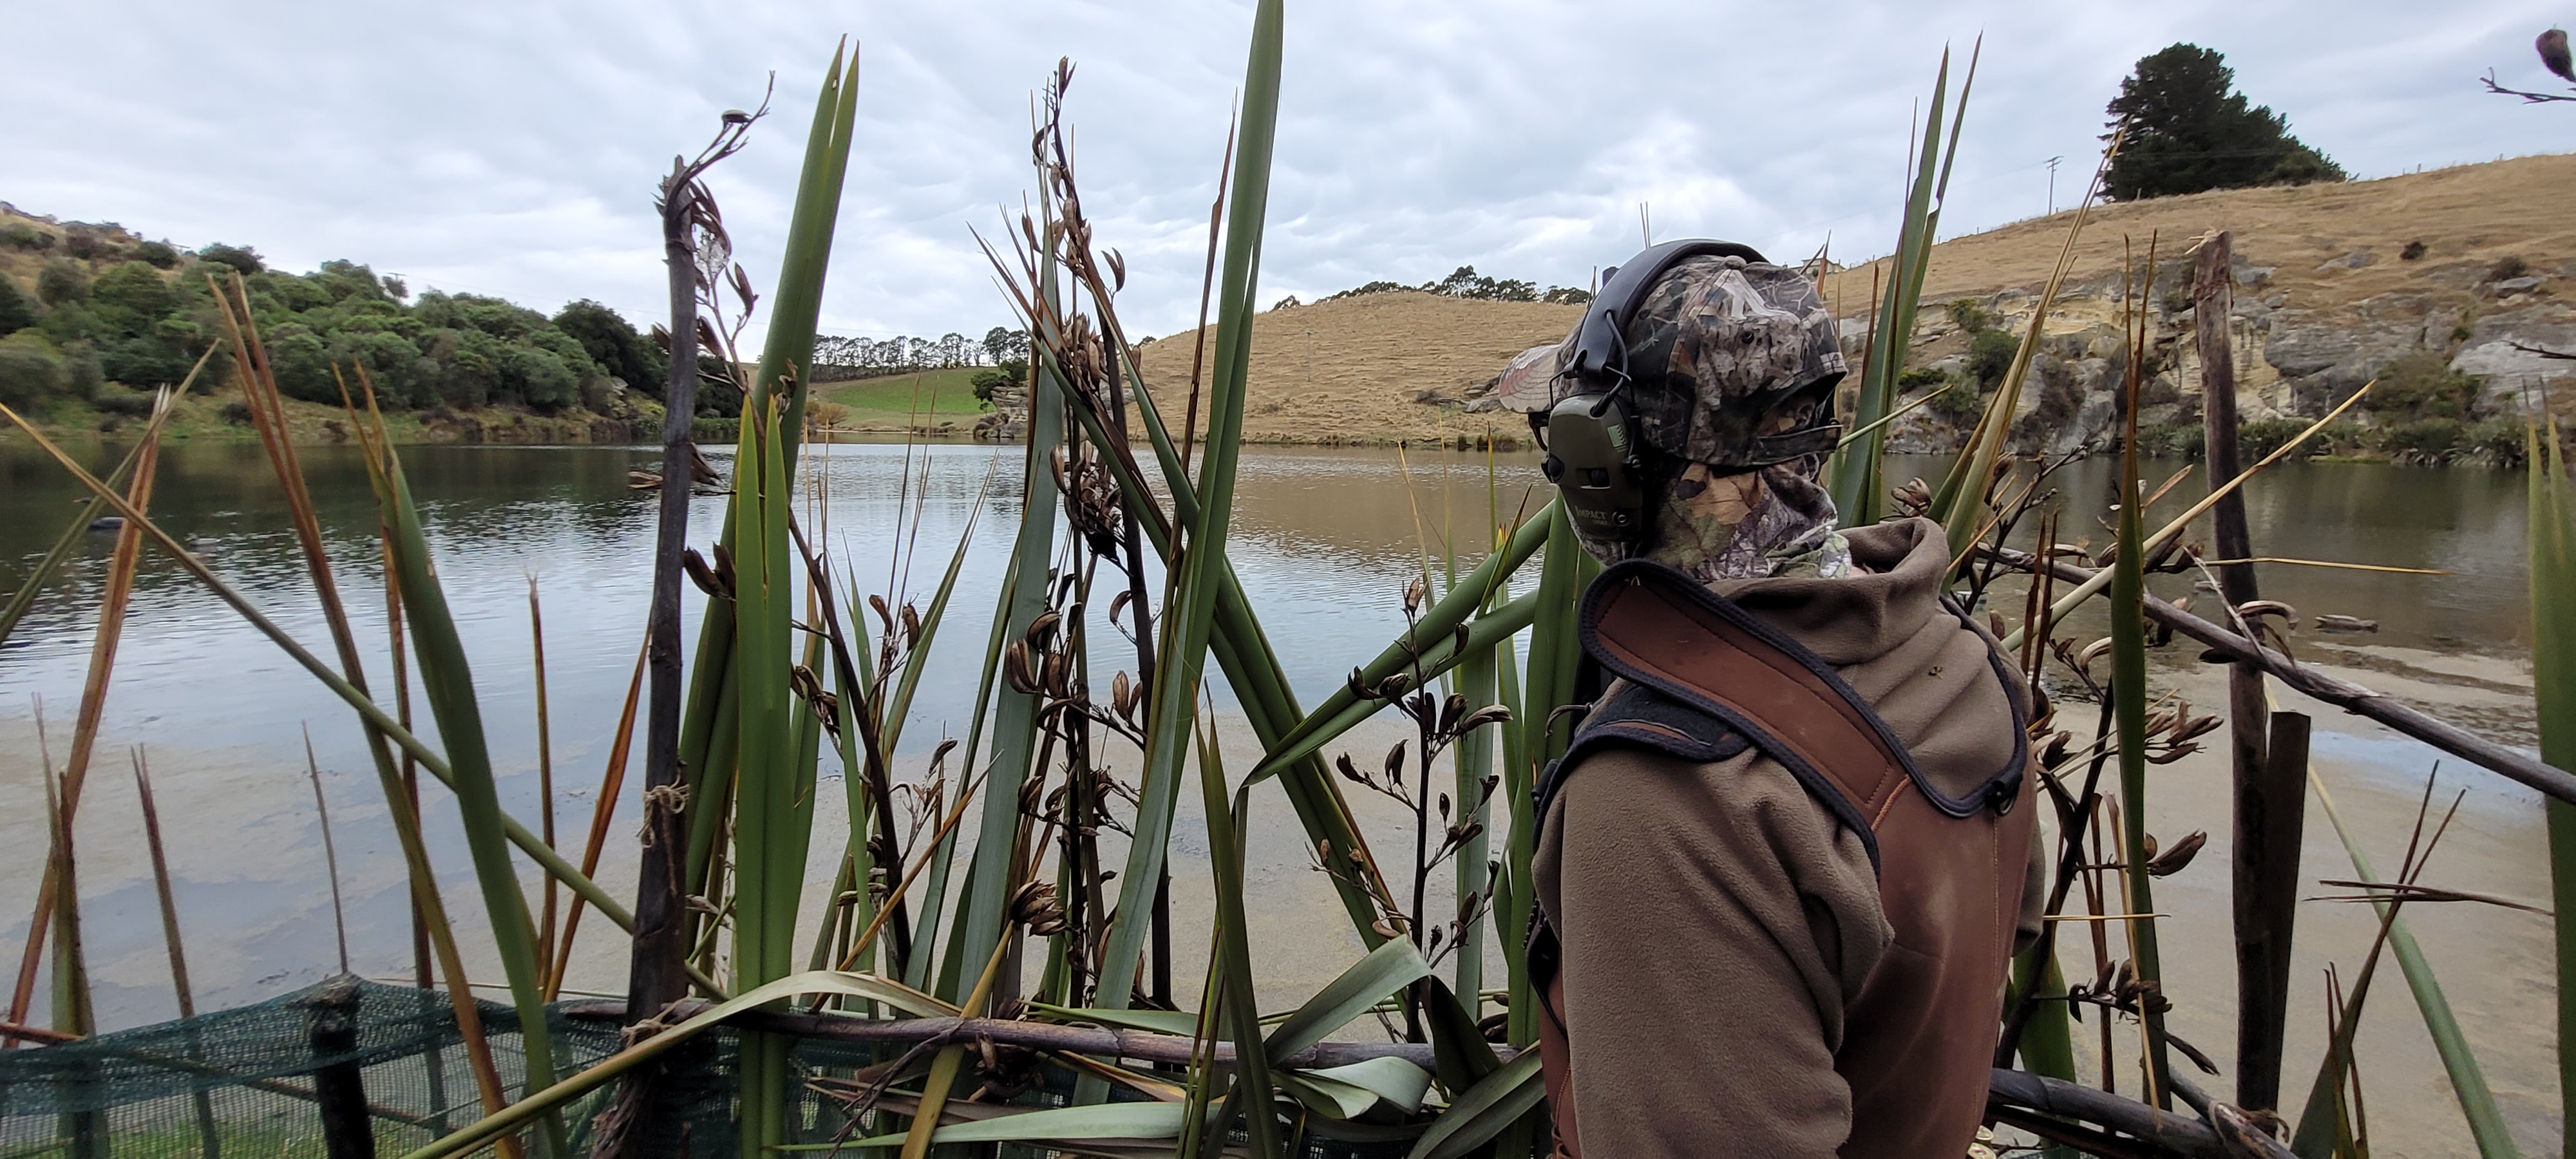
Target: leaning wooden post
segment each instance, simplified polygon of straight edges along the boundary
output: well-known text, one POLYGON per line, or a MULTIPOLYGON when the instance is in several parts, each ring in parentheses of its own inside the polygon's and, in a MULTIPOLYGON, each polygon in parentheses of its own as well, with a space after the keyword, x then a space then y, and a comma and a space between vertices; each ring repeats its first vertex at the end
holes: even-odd
MULTIPOLYGON (((2294 839, 2286 851, 2267 847, 2265 820, 2279 803, 2270 799, 2265 779, 2269 711, 2260 667, 2232 664, 2229 677, 2230 748, 2234 790, 2233 893, 2239 988, 2237 1099, 2242 1106, 2267 1109, 2276 1106, 2285 1012, 2289 914, 2270 914, 2259 904, 2284 855, 2294 875, 2298 851, 2294 839)), ((2213 490, 2241 472, 2234 364, 2229 327, 2232 310, 2232 234, 2221 230, 2198 245, 2193 290, 2197 351, 2201 373, 2206 470, 2213 490)), ((2246 560, 2253 555, 2241 493, 2229 493, 2212 509, 2215 547, 2221 559, 2246 560)), ((2251 563, 2232 563, 2217 567, 2221 596, 2232 606, 2259 598, 2251 563)), ((2291 808, 2303 801, 2303 784, 2291 792, 2291 808)))
MULTIPOLYGON (((697 233, 697 177, 709 160, 703 153, 696 163, 677 161, 661 188, 670 324, 659 507, 646 643, 649 692, 643 790, 644 826, 632 940, 627 1018, 630 1027, 651 1027, 656 1014, 687 995, 684 891, 680 877, 685 858, 685 774, 677 753, 682 711, 681 573, 696 456, 692 438, 699 371, 697 233)), ((652 1128, 654 1067, 627 1074, 594 1143, 594 1156, 638 1155, 652 1128)))
POLYGON ((359 1063, 352 1056, 358 1047, 357 1016, 361 996, 357 977, 345 973, 332 976, 300 1004, 307 1010, 308 1042, 317 1065, 312 1078, 327 1159, 374 1159, 377 1151, 359 1063))

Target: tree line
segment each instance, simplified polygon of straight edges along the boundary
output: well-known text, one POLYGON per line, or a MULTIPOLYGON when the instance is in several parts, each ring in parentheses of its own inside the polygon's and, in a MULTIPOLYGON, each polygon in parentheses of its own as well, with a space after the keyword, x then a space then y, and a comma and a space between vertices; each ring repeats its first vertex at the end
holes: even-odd
MULTIPOLYGON (((1386 292, 1419 292, 1460 299, 1581 305, 1589 302, 1593 296, 1589 290, 1576 287, 1551 287, 1543 291, 1532 280, 1500 279, 1478 273, 1472 265, 1462 265, 1445 277, 1414 285, 1378 280, 1325 296, 1318 301, 1331 301, 1386 292)), ((1301 304, 1292 294, 1277 305, 1292 307, 1301 304)))
POLYGON ((835 381, 932 370, 999 365, 1025 358, 1028 341, 1027 331, 996 326, 977 341, 954 331, 935 339, 900 335, 885 339, 825 336, 818 338, 815 350, 815 381, 835 381))
MULTIPOLYGON (((547 414, 580 406, 607 411, 624 383, 657 395, 668 361, 656 344, 607 306, 583 299, 549 315, 495 297, 429 291, 414 297, 400 278, 378 274, 366 265, 338 259, 302 275, 273 269, 250 247, 216 243, 190 253, 109 226, 12 220, 0 225, 0 249, 37 259, 32 284, 0 272, 0 402, 25 408, 59 400, 112 401, 111 386, 143 390, 178 384, 210 346, 215 350, 194 389, 211 394, 231 377, 231 355, 209 280, 241 279, 282 394, 336 406, 342 397, 334 369, 364 368, 383 407, 410 410, 516 405, 547 414)), ((722 392, 710 392, 709 411, 723 409, 722 392)))
MULTIPOLYGON (((251 247, 216 243, 192 252, 138 237, 112 224, 67 223, 0 217, 0 403, 24 409, 70 400, 129 410, 146 390, 179 384, 210 346, 215 350, 194 389, 214 394, 231 376, 230 344, 207 279, 241 278, 282 394, 337 406, 341 373, 363 366, 382 406, 395 410, 465 409, 499 405, 552 414, 579 406, 607 414, 632 390, 639 405, 660 399, 668 375, 667 340, 658 327, 640 332, 611 307, 584 298, 548 315, 497 297, 432 290, 413 296, 402 279, 347 260, 328 261, 307 274, 276 270, 251 247)), ((982 337, 824 337, 816 347, 815 381, 1022 362, 1027 332, 995 326, 982 337)), ((705 417, 738 415, 741 399, 719 360, 707 357, 698 410, 705 417)))

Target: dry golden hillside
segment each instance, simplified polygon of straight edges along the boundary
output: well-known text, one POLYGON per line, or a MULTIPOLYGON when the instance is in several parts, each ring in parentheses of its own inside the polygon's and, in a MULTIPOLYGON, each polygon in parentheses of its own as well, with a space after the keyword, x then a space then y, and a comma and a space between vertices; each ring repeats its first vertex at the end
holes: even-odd
MULTIPOLYGON (((2556 279, 2576 276, 2576 216, 2566 209, 2566 191, 2576 188, 2576 154, 2524 158, 2337 185, 2235 190, 2094 208, 2051 334, 2109 325, 2125 242, 2142 256, 2152 234, 2169 260, 2210 229, 2233 230, 2239 277, 2241 384, 2260 413, 2304 408, 2289 378, 2319 383, 2415 346, 2469 354, 2462 368, 2491 375, 2513 369, 2498 362, 2512 339, 2559 342, 2556 279), (2543 284, 2506 295, 2495 288, 2498 264, 2519 258, 2543 284), (2339 358, 2354 365, 2330 372, 2311 366, 2339 358)), ((1520 432, 1516 415, 1465 412, 1458 404, 1522 348, 1561 338, 1580 314, 1576 307, 1463 300, 1400 291, 1278 310, 1256 316, 1246 432, 1253 440, 1285 442, 1377 442, 1520 432)), ((1923 295, 1926 311, 1912 361, 1919 364, 1958 352, 1938 314, 1948 300, 2042 287, 2074 219, 2072 210, 1942 242, 1935 247, 1923 295)), ((1182 406, 1192 355, 1191 332, 1156 340, 1142 352, 1145 372, 1174 413, 1182 406)), ((1867 318, 1873 273, 1884 274, 1882 259, 1828 277, 1824 294, 1850 317, 1867 318)))
MULTIPOLYGON (((1269 311, 1255 317, 1245 430, 1255 441, 1301 443, 1364 443, 1480 436, 1491 426, 1498 434, 1525 433, 1524 421, 1510 413, 1467 414, 1458 405, 1467 393, 1491 379, 1511 356, 1532 345, 1561 339, 1580 315, 1580 307, 1455 299, 1409 291, 1376 294, 1269 311)), ((1193 331, 1158 340, 1142 349, 1141 367, 1167 413, 1177 416, 1184 407, 1195 343, 1193 331)))
MULTIPOLYGON (((2576 215, 2568 211, 2569 190, 2576 189, 2576 153, 2507 160, 2350 183, 2221 191, 2097 207, 2091 212, 2070 278, 2079 281, 2117 274, 2126 240, 2142 256, 2152 234, 2169 255, 2212 228, 2232 231, 2239 263, 2273 269, 2262 294, 2287 293, 2286 308, 2315 310, 2349 306, 2380 295, 2430 286, 2467 290, 2504 257, 2521 257, 2540 273, 2576 258, 2576 215), (2416 260, 2401 257, 2415 241, 2425 248, 2416 260)), ((1922 297, 1927 304, 2009 288, 2040 289, 2060 253, 2074 210, 1936 244, 1922 297)), ((1826 280, 1827 299, 1841 297, 1852 316, 1864 316, 1873 275, 1885 273, 1883 260, 1856 266, 1826 280)))

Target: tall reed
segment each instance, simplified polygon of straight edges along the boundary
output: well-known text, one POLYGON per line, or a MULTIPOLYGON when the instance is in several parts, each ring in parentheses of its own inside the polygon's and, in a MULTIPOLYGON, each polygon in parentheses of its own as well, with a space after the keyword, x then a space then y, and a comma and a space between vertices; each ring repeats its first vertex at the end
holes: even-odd
POLYGON ((1942 148, 1942 131, 1951 56, 1945 47, 1923 130, 1914 179, 1906 199, 1896 251, 1889 262, 1884 294, 1876 303, 1871 340, 1862 370, 1852 424, 1869 431, 1857 444, 1836 453, 1827 467, 1827 482, 1838 509, 1850 525, 1866 525, 1880 520, 1886 490, 1880 469, 1887 431, 1876 425, 1893 407, 1897 379, 1902 370, 1943 202, 1981 46, 1980 38, 1959 96, 1959 107, 1951 119, 1947 149, 1942 148))
MULTIPOLYGON (((545 974, 530 913, 517 878, 485 738, 470 665, 430 557, 425 534, 399 457, 385 443, 380 420, 368 449, 368 462, 417 654, 423 688, 444 745, 469 852, 484 901, 487 921, 518 1018, 527 1092, 539 1091, 555 1082, 553 1047, 544 1004, 545 974)), ((552 1159, 570 1154, 561 1119, 547 1115, 536 1134, 540 1154, 552 1159)))
MULTIPOLYGON (((2125 398, 2116 551, 2109 584, 2113 670, 2109 691, 2115 715, 2123 829, 2120 845, 2127 919, 2123 922, 2138 980, 2159 995, 2163 976, 2155 924, 2146 837, 2147 751, 2146 627, 2144 615, 2144 549, 2136 430, 2147 322, 2144 310, 2132 307, 2134 334, 2124 388, 2125 398)), ((2150 1002, 2141 1002, 2148 1101, 2162 1107, 2170 1102, 2171 1083, 2162 1013, 2150 1002)), ((2154 271, 2154 245, 2150 243, 2145 270, 2154 271)))
MULTIPOLYGON (((64 855, 49 860, 41 882, 7 1022, 24 1023, 47 930, 77 914, 77 901, 72 895, 68 846, 110 687, 140 557, 142 529, 127 523, 118 528, 103 591, 69 753, 59 779, 59 807, 64 855)), ((57 1029, 87 1034, 87 981, 64 978, 66 962, 77 965, 77 954, 56 958, 57 1029), (75 1002, 84 1008, 70 1018, 79 1028, 63 1025, 62 1005, 75 1002)), ((138 509, 148 507, 157 470, 159 445, 157 423, 137 450, 126 502, 138 509)), ((156 420, 169 407, 171 398, 166 392, 156 399, 156 420)), ((58 942, 71 938, 71 926, 63 925, 58 942)))
MULTIPOLYGON (((1151 692, 1144 777, 1130 852, 1121 879, 1127 892, 1160 879, 1177 795, 1196 719, 1198 694, 1225 563, 1251 351, 1250 330, 1277 122, 1283 15, 1280 0, 1261 0, 1256 9, 1244 90, 1237 163, 1218 301, 1219 327, 1209 399, 1209 432, 1196 489, 1200 510, 1189 532, 1162 621, 1161 669, 1151 692)), ((1112 915, 1101 963, 1100 1002, 1111 1008, 1127 1006, 1149 926, 1141 907, 1131 902, 1112 915)))
MULTIPOLYGON (((2568 594, 2576 591, 2576 510, 2571 510, 2568 474, 2559 430, 2553 418, 2547 427, 2545 454, 2537 427, 2527 436, 2530 597, 2534 654, 2533 679, 2543 759, 2559 768, 2576 770, 2576 607, 2568 594)), ((2545 804, 2550 857, 2556 958, 2557 1034, 2562 1111, 2576 1112, 2576 996, 2576 912, 2576 807, 2552 799, 2545 804)), ((2570 1138, 2567 1153, 2576 1156, 2576 1138, 2570 1138)))

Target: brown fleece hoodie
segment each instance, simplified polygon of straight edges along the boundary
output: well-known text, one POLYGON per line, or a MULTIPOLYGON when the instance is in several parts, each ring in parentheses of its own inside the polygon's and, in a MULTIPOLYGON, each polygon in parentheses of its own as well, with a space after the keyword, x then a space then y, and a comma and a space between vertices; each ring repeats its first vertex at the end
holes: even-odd
MULTIPOLYGON (((1847 1011, 1892 943, 1867 847, 1781 765, 1756 751, 1700 765, 1655 752, 1609 748, 1563 771, 1535 859, 1539 900, 1561 941, 1561 974, 1582 1151, 1596 1159, 1715 1156, 1832 1157, 1852 1133, 1854 1092, 1835 1064, 1848 1034, 1847 1011)), ((2014 710, 1989 661, 1992 640, 1938 603, 1947 554, 1939 525, 1917 518, 1847 532, 1854 559, 1868 571, 1838 579, 1780 578, 1717 582, 1713 588, 1816 653, 1876 709, 1935 787, 1954 797, 1974 791, 2015 754, 2014 710)), ((2023 935, 2036 935, 2039 889, 2021 887, 2023 935)), ((2007 819, 2031 825, 2035 808, 2007 819)))

